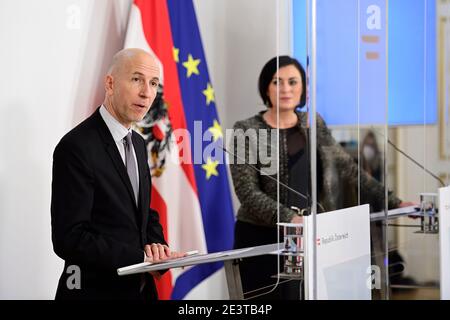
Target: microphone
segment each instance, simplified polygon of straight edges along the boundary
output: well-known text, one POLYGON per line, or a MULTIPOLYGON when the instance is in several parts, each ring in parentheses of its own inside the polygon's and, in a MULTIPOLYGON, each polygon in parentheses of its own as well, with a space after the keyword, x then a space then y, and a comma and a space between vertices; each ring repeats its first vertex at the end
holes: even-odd
MULTIPOLYGON (((290 191, 306 200, 308 204, 308 208, 310 208, 311 204, 311 198, 298 191, 281 182, 269 175, 265 175, 269 178, 278 183, 285 188, 290 191)), ((261 174, 263 172, 262 171, 253 165, 249 163, 246 163, 245 159, 243 159, 237 155, 223 147, 223 146, 219 145, 220 148, 233 157, 243 161, 243 163, 249 166, 254 170, 261 174)), ((318 202, 317 203, 317 204, 321 209, 324 213, 326 211, 325 210, 323 206, 318 202)), ((290 208, 296 211, 299 212, 303 211, 298 208, 294 207, 290 208)), ((308 214, 304 214, 302 215, 306 215, 308 214)))

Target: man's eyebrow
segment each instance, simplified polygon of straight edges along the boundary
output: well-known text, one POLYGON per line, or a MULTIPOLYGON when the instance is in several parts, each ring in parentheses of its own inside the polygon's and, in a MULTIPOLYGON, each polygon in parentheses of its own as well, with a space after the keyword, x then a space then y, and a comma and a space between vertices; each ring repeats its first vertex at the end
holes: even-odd
MULTIPOLYGON (((132 73, 134 74, 132 75, 137 75, 145 77, 146 76, 142 73, 138 71, 136 71, 132 73)), ((154 77, 150 80, 155 80, 159 81, 159 77, 155 77, 157 76, 154 77)))

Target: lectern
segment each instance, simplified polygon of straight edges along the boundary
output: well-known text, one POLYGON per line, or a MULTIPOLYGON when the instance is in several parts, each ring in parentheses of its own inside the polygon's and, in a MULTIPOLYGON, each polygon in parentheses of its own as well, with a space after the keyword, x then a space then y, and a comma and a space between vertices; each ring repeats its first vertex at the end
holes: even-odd
POLYGON ((235 300, 241 300, 244 298, 239 268, 239 259, 268 254, 278 254, 284 247, 283 243, 276 244, 265 245, 240 249, 231 250, 213 253, 185 257, 154 264, 143 263, 136 265, 118 269, 118 274, 121 276, 125 276, 130 274, 143 273, 153 271, 163 270, 171 268, 177 268, 184 267, 206 263, 218 262, 223 261, 225 266, 225 270, 230 299, 235 300))
POLYGON ((119 275, 123 275, 191 266, 199 264, 224 261, 226 276, 230 299, 238 300, 244 298, 239 268, 239 260, 245 258, 268 254, 284 256, 288 251, 293 257, 284 270, 290 276, 301 274, 297 279, 305 280, 304 299, 371 299, 372 286, 376 289, 382 278, 378 277, 379 273, 375 267, 382 264, 371 266, 370 221, 384 220, 403 215, 421 214, 412 207, 391 210, 386 213, 369 213, 369 205, 364 205, 318 214, 315 226, 311 216, 304 216, 304 234, 299 245, 287 235, 284 242, 254 247, 190 256, 155 264, 142 264, 123 268, 118 270, 119 275), (298 246, 300 251, 295 250, 295 255, 289 249, 293 246, 298 246), (374 285, 372 277, 376 280, 374 285))

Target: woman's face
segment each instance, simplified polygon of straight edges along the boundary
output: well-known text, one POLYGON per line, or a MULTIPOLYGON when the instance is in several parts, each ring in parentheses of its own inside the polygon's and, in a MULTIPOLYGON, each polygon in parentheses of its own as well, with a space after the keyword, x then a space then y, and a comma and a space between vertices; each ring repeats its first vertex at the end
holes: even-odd
POLYGON ((288 65, 283 67, 282 67, 275 73, 271 82, 268 87, 267 94, 272 106, 276 108, 278 107, 280 111, 285 111, 294 110, 299 103, 303 90, 303 85, 300 72, 294 65, 288 65), (279 84, 279 98, 277 102, 277 84, 279 84))

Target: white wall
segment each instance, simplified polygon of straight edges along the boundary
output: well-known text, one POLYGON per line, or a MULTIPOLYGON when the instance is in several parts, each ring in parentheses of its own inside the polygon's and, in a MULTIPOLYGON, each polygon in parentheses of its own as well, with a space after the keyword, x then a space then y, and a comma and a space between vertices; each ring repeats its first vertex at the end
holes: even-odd
POLYGON ((290 22, 289 17, 290 0, 213 0, 194 0, 211 78, 216 91, 217 105, 223 128, 231 128, 236 121, 252 116, 259 111, 265 109, 259 96, 257 88, 257 82, 259 74, 264 64, 271 58, 277 54, 277 39, 279 40, 278 49, 280 54, 291 54, 289 26, 290 22), (280 15, 278 23, 279 32, 277 34, 277 9, 280 15))
MULTIPOLYGON (((0 139, 3 143, 0 159, 0 299, 53 299, 63 262, 53 253, 51 242, 50 213, 52 151, 61 137, 94 110, 103 101, 103 90, 102 79, 113 54, 122 48, 131 0, 39 0, 1 0, 0 5, 0 71, 0 139)), ((276 53, 276 0, 195 0, 196 8, 210 73, 216 93, 216 102, 224 129, 231 128, 235 121, 252 115, 263 107, 257 95, 257 78, 262 65, 276 53)), ((280 22, 283 37, 280 41, 280 53, 289 53, 288 38, 288 19, 284 18, 280 22)), ((280 1, 280 14, 286 16, 289 0, 280 1)))
POLYGON ((50 199, 52 152, 59 139, 71 128, 79 122, 102 101, 102 76, 114 52, 121 48, 129 10, 129 0, 116 1, 102 0, 93 1, 43 0, 38 1, 9 0, 0 2, 0 41, 2 45, 0 64, 2 75, 0 79, 0 136, 3 143, 0 164, 0 299, 53 299, 63 262, 52 252, 50 221, 50 199))

